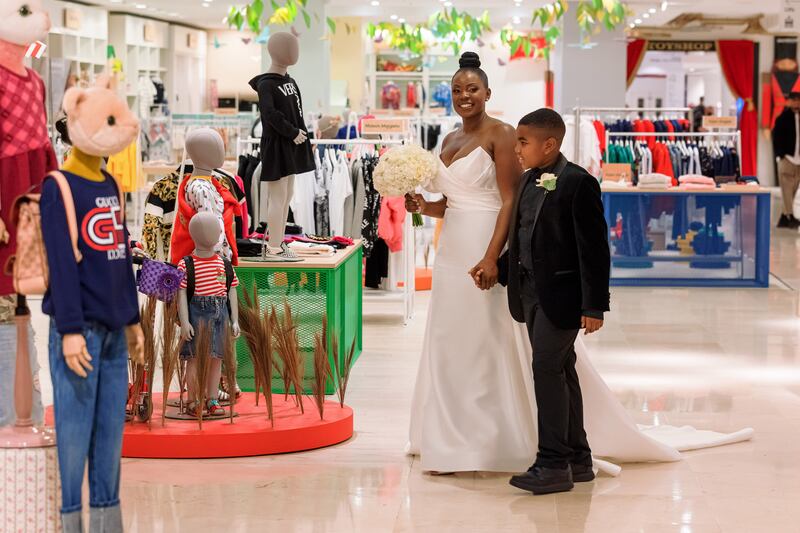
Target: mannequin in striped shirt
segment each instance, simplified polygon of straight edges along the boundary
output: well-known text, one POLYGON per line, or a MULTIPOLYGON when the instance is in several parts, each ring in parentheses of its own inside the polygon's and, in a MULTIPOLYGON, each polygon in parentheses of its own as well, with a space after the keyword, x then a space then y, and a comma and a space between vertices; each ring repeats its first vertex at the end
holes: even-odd
POLYGON ((206 384, 206 413, 212 416, 223 416, 226 412, 220 405, 218 399, 222 360, 224 354, 225 330, 230 324, 235 337, 239 336, 237 287, 238 280, 229 260, 213 251, 219 240, 221 230, 216 216, 210 212, 199 212, 193 216, 189 223, 189 231, 195 245, 193 254, 180 260, 178 268, 187 273, 182 282, 179 293, 179 315, 181 327, 181 336, 184 342, 180 356, 187 361, 187 378, 190 402, 187 407, 187 414, 198 416, 203 406, 198 405, 198 398, 202 395, 194 386, 196 367, 196 345, 195 338, 201 323, 205 323, 211 334, 211 365, 206 384))

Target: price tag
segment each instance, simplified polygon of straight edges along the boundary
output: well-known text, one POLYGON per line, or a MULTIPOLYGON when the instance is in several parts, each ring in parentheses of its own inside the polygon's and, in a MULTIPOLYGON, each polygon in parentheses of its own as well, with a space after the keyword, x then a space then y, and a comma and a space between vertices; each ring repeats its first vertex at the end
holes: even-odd
POLYGON ((626 182, 632 182, 632 169, 630 164, 626 163, 604 163, 602 173, 603 181, 626 182))
POLYGON ((404 119, 366 119, 362 121, 361 130, 362 134, 402 134, 408 131, 408 120, 404 119))
POLYGON ((733 116, 704 116, 702 126, 706 129, 737 129, 737 117, 733 116))

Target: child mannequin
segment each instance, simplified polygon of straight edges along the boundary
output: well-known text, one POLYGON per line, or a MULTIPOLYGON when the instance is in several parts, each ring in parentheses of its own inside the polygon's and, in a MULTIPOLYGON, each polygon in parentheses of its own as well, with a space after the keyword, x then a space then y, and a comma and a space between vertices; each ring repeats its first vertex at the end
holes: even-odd
POLYGON ((74 149, 62 169, 71 190, 79 231, 78 247, 82 256, 79 264, 76 260, 67 228, 65 204, 56 182, 48 179, 42 184, 41 219, 50 277, 50 286, 42 305, 43 311, 51 316, 49 351, 62 490, 62 526, 65 533, 82 533, 82 486, 88 457, 90 494, 90 531, 122 531, 119 492, 120 462, 128 379, 128 354, 135 363, 143 364, 143 336, 139 324, 138 299, 118 187, 112 176, 101 170, 101 157, 121 151, 138 136, 139 124, 126 105, 109 87, 107 79, 101 77, 96 87, 85 89, 72 88, 65 93, 63 104, 74 149))
POLYGON ((202 322, 211 330, 211 367, 207 378, 205 395, 208 399, 205 408, 210 416, 223 416, 225 411, 218 402, 218 385, 220 381, 222 359, 224 352, 224 329, 230 319, 234 336, 239 336, 237 287, 239 283, 230 263, 215 252, 214 247, 218 243, 221 230, 216 216, 209 212, 199 212, 189 222, 189 231, 195 244, 192 256, 181 259, 177 268, 188 273, 181 285, 179 293, 179 315, 181 326, 181 337, 185 341, 180 356, 188 361, 186 377, 189 388, 189 402, 186 413, 197 417, 201 408, 198 404, 201 393, 195 389, 196 361, 196 349, 194 338, 202 322), (188 293, 192 268, 194 272, 193 281, 194 291, 191 297, 188 293))

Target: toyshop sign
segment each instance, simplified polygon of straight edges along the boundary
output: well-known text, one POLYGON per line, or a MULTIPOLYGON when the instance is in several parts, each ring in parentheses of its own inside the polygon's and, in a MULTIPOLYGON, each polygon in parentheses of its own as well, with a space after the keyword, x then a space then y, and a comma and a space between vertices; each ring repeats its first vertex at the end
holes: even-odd
POLYGON ((630 164, 626 163, 607 163, 603 165, 603 181, 626 182, 632 182, 632 169, 630 164))
POLYGON ((702 51, 707 52, 716 50, 716 45, 715 41, 671 41, 655 40, 647 42, 647 51, 670 51, 689 52, 702 51))
POLYGON ((367 119, 362 122, 362 134, 398 134, 405 133, 408 128, 408 120, 404 119, 367 119))
POLYGON ((737 129, 737 117, 733 116, 704 116, 702 123, 704 129, 737 129))

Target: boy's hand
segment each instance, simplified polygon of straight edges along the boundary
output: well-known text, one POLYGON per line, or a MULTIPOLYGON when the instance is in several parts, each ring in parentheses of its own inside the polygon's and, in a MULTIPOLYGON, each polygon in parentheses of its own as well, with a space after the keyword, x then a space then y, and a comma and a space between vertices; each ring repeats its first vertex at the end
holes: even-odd
POLYGON ((604 323, 603 319, 599 319, 586 316, 582 316, 581 321, 581 329, 585 329, 585 335, 593 333, 601 329, 604 323))

